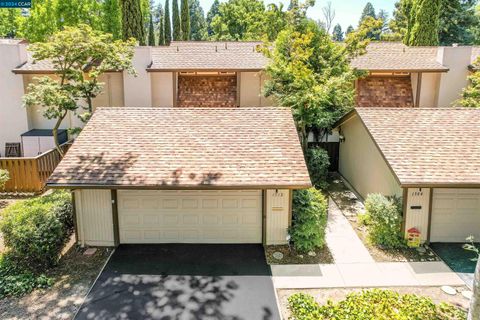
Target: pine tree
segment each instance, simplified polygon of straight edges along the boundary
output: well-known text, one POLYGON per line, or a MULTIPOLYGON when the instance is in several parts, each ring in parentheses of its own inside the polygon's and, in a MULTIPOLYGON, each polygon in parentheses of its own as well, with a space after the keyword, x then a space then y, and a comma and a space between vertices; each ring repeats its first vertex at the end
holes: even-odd
POLYGON ((145 32, 142 13, 141 8, 140 0, 122 0, 122 31, 123 39, 126 40, 133 37, 138 41, 140 45, 145 45, 145 32))
POLYGON ((333 29, 332 35, 332 39, 335 41, 336 41, 340 42, 344 40, 344 35, 340 24, 336 24, 333 29))
POLYGON ((103 7, 103 24, 104 22, 103 30, 108 33, 111 33, 116 40, 121 38, 122 34, 122 23, 120 6, 118 0, 105 0, 103 7))
POLYGON ((414 7, 412 12, 415 16, 413 25, 409 40, 408 45, 413 46, 436 46, 439 44, 440 6, 440 0, 415 0, 414 7))
POLYGON ((345 33, 347 35, 354 31, 354 29, 352 25, 349 25, 345 33))
POLYGON ((206 40, 207 36, 207 26, 203 9, 200 4, 199 0, 190 0, 189 4, 190 14, 191 38, 193 40, 206 40))
POLYGON ((169 0, 165 0, 165 4, 164 23, 165 45, 170 45, 172 38, 171 22, 170 17, 169 0))
POLYGON ((158 9, 159 11, 158 30, 159 28, 159 40, 158 44, 161 46, 164 46, 165 44, 165 35, 164 28, 165 28, 164 24, 165 14, 161 4, 160 4, 158 9))
POLYGON ((207 20, 207 24, 208 36, 212 36, 214 32, 212 28, 212 22, 215 16, 219 15, 220 14, 219 7, 220 5, 219 0, 214 0, 214 1, 207 15, 206 22, 207 20))
POLYGON ((364 8, 360 18, 359 25, 362 23, 365 18, 370 17, 377 19, 376 16, 375 10, 373 6, 369 1, 364 8))
POLYGON ((190 40, 191 33, 190 18, 190 13, 188 0, 181 0, 181 30, 182 40, 186 41, 190 40))
POLYGON ((150 14, 149 18, 149 23, 148 40, 148 45, 151 46, 155 46, 155 35, 153 21, 152 15, 150 14))
POLYGON ((172 14, 173 34, 173 40, 176 41, 181 40, 181 29, 180 18, 179 14, 178 1, 177 0, 173 0, 172 3, 172 14))

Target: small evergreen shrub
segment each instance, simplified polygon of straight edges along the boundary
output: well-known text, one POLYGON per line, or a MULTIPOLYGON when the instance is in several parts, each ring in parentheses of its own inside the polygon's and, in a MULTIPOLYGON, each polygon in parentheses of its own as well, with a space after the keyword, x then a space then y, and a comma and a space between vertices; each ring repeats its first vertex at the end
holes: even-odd
POLYGON ((9 173, 7 170, 0 169, 0 190, 4 188, 6 183, 10 178, 9 173))
POLYGON ((309 148, 306 157, 308 169, 313 185, 318 188, 323 189, 327 188, 328 184, 327 180, 330 163, 329 157, 327 151, 321 148, 309 148))
POLYGON ((380 194, 369 194, 365 202, 366 214, 365 220, 368 221, 367 227, 370 241, 375 245, 390 249, 395 249, 405 247, 405 241, 401 231, 402 217, 402 206, 400 198, 390 197, 386 197, 380 194))
POLYGON ((36 272, 41 272, 53 266, 57 263, 60 253, 63 247, 71 233, 71 226, 73 225, 71 199, 69 193, 62 191, 57 191, 47 196, 35 198, 18 202, 6 208, 3 213, 3 218, 0 224, 0 231, 3 233, 5 245, 8 250, 8 255, 19 265, 36 272))
POLYGON ((303 190, 296 190, 293 192, 292 225, 289 231, 290 236, 296 250, 306 252, 323 247, 325 243, 325 231, 327 220, 327 209, 328 207, 327 200, 323 194, 314 188, 303 190))
POLYGON ((465 312, 455 306, 445 303, 435 304, 430 298, 418 296, 413 294, 400 294, 391 290, 384 290, 375 289, 349 293, 345 299, 337 303, 330 301, 322 306, 315 302, 313 297, 309 295, 301 293, 294 294, 288 298, 289 308, 292 314, 291 320, 318 320, 323 319, 348 320, 352 319, 359 320, 385 319, 394 320, 414 319, 429 320, 463 320, 467 318, 465 312))

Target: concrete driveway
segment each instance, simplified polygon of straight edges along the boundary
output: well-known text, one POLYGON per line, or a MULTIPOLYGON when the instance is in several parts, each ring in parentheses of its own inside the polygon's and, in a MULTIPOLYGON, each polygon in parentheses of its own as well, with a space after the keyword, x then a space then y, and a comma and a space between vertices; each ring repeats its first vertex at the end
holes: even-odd
POLYGON ((122 245, 118 247, 91 290, 75 319, 203 319, 249 320, 262 319, 280 320, 270 269, 266 262, 262 245, 206 245, 184 244, 167 244, 165 245, 122 245))

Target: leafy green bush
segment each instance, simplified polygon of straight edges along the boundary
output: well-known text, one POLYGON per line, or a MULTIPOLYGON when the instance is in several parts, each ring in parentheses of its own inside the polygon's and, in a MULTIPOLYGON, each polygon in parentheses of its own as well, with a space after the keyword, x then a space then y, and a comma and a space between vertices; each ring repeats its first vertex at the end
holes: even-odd
POLYGON ((0 189, 3 189, 5 185, 6 182, 10 179, 9 172, 6 170, 0 169, 0 189))
POLYGON ((307 252, 319 247, 323 247, 325 243, 325 231, 327 220, 327 209, 328 205, 325 196, 319 191, 314 188, 303 190, 295 190, 293 193, 293 209, 292 207, 293 216, 292 227, 288 230, 296 250, 307 252))
POLYGON ((369 194, 365 202, 366 213, 368 222, 367 227, 370 241, 375 245, 381 246, 390 249, 401 248, 405 246, 405 241, 402 235, 401 229, 402 219, 402 206, 399 198, 391 197, 386 197, 380 194, 369 194))
POLYGON ((38 275, 29 270, 21 268, 7 256, 0 256, 0 298, 7 296, 20 296, 30 292, 35 289, 48 287, 52 285, 53 280, 44 274, 40 274, 38 275))
POLYGON ((327 151, 321 148, 310 148, 307 152, 306 159, 309 172, 310 176, 315 187, 322 189, 325 189, 328 185, 327 178, 328 174, 328 170, 330 165, 329 157, 327 151))
POLYGON ((14 204, 6 208, 3 213, 3 218, 0 224, 0 230, 3 234, 5 246, 7 247, 9 256, 16 261, 17 264, 24 266, 30 270, 40 272, 55 265, 59 257, 61 251, 68 238, 71 233, 72 219, 72 211, 70 195, 66 192, 62 191, 58 191, 46 196, 22 201, 14 204))
POLYGON ((307 320, 326 319, 345 320, 349 319, 362 320, 382 319, 397 320, 411 319, 432 320, 461 320, 466 319, 466 313, 450 304, 443 303, 436 305, 431 299, 411 294, 400 294, 394 291, 374 289, 360 292, 349 293, 345 299, 337 303, 329 301, 323 306, 318 305, 311 296, 301 293, 290 296, 288 300, 290 310, 292 314, 292 319, 297 320, 307 320))

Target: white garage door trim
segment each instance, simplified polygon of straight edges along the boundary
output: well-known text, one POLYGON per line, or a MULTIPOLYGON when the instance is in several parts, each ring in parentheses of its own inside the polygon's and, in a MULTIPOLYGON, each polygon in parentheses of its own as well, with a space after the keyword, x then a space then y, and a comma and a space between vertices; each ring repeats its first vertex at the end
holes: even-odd
POLYGON ((431 222, 431 229, 430 242, 465 242, 466 237, 473 235, 477 240, 480 240, 480 189, 446 189, 438 188, 433 191, 431 222))
POLYGON ((155 191, 137 190, 118 190, 118 207, 120 243, 262 243, 262 190, 228 191, 189 191, 171 190, 155 191))

